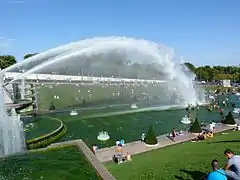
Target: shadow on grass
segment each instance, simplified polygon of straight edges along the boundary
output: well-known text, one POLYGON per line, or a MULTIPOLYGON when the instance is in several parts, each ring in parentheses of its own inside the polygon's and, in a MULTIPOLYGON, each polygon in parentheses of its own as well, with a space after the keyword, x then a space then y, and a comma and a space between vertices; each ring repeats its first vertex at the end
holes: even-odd
POLYGON ((240 140, 233 140, 229 141, 220 141, 208 142, 208 144, 221 143, 239 143, 240 141, 240 140))
MULTIPOLYGON (((204 180, 206 178, 207 174, 203 172, 199 171, 194 171, 184 170, 182 169, 179 171, 187 174, 192 177, 191 178, 191 179, 198 180, 204 180)), ((184 179, 183 177, 175 175, 175 178, 181 180, 191 180, 189 179, 184 179)))

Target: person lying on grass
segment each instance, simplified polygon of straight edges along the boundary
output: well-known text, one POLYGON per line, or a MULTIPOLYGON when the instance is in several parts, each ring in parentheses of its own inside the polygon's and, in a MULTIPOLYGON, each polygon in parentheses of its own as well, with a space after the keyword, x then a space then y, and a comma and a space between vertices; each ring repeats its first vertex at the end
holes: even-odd
POLYGON ((208 138, 213 138, 214 134, 213 136, 213 132, 210 132, 206 133, 208 132, 204 132, 200 134, 199 134, 196 138, 192 139, 193 142, 205 140, 208 138))
POLYGON ((227 175, 227 177, 233 180, 240 180, 240 155, 235 155, 235 153, 230 149, 226 149, 224 152, 224 154, 227 158, 228 159, 227 163, 225 167, 225 172, 227 175))

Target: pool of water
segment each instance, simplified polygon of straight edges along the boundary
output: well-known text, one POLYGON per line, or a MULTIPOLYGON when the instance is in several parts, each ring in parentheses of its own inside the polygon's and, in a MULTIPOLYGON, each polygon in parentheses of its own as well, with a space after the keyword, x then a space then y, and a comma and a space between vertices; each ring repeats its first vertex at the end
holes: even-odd
MULTIPOLYGON (((115 145, 116 140, 122 138, 127 142, 135 141, 140 139, 141 134, 144 132, 146 133, 150 125, 152 125, 157 135, 162 135, 171 132, 172 128, 176 128, 178 130, 184 130, 190 127, 189 125, 185 125, 180 122, 182 118, 186 113, 185 107, 177 106, 163 106, 157 107, 156 105, 152 106, 144 105, 143 104, 137 109, 131 109, 130 105, 124 106, 110 106, 103 108, 90 109, 78 110, 78 116, 70 116, 69 113, 71 111, 65 111, 49 115, 57 118, 63 121, 66 125, 68 129, 67 134, 60 140, 62 141, 78 139, 83 139, 90 148, 94 144, 100 145, 100 148, 107 147, 115 145), (97 140, 98 133, 102 131, 106 131, 110 136, 110 140, 103 142, 97 140)), ((206 107, 202 107, 197 111, 193 111, 192 114, 193 119, 197 117, 199 122, 210 123, 213 121, 218 122, 221 120, 220 114, 218 110, 208 111, 206 107)), ((236 107, 240 107, 240 102, 236 96, 228 96, 230 102, 231 101, 236 103, 236 107)), ((225 109, 224 112, 226 114, 231 110, 227 107, 221 107, 225 109)), ((227 96, 219 97, 220 101, 224 100, 227 96)), ((37 130, 41 131, 40 129, 37 130)))

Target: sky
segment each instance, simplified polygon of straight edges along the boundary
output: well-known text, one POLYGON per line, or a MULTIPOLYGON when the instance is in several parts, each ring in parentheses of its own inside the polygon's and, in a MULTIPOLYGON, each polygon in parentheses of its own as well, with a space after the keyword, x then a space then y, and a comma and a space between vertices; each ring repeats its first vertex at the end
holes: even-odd
POLYGON ((0 0, 0 54, 10 54, 15 56, 19 62, 23 58, 24 54, 39 52, 71 42, 98 36, 126 36, 150 40, 159 43, 172 47, 175 51, 177 57, 183 56, 184 60, 192 63, 197 66, 204 65, 235 65, 240 64, 240 0, 133 0, 123 0, 119 1, 107 0, 0 0))

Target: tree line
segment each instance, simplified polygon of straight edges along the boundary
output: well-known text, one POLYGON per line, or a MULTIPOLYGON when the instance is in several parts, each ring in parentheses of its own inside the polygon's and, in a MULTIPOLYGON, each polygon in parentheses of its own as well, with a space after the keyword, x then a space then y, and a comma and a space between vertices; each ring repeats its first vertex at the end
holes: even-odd
MULTIPOLYGON (((240 82, 240 66, 215 66, 211 67, 207 65, 205 66, 196 67, 191 63, 187 62, 183 64, 190 70, 196 74, 196 76, 197 80, 202 81, 210 81, 208 82, 215 81, 223 80, 225 79, 229 79, 235 82, 240 82)), ((16 63, 17 62, 15 57, 11 55, 1 55, 0 58, 0 68, 3 69, 8 67, 16 63)), ((38 53, 32 53, 24 55, 24 59, 30 58, 31 57, 37 54, 38 53)))
POLYGON ((213 81, 217 81, 227 79, 229 79, 235 82, 240 82, 240 66, 215 66, 211 67, 207 65, 205 66, 196 67, 192 64, 188 62, 184 63, 188 68, 190 70, 196 74, 196 76, 197 80, 202 81, 209 81, 209 82, 213 81))

